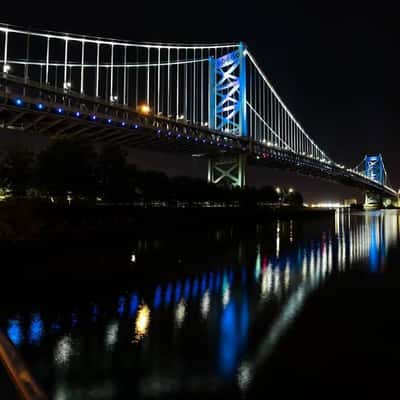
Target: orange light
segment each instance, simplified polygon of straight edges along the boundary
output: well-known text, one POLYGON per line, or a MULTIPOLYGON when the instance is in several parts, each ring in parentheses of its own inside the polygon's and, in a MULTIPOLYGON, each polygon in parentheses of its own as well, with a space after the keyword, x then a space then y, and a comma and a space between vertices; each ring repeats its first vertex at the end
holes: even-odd
POLYGON ((149 105, 147 104, 143 104, 139 106, 138 109, 139 112, 145 114, 149 114, 151 111, 151 109, 149 105))

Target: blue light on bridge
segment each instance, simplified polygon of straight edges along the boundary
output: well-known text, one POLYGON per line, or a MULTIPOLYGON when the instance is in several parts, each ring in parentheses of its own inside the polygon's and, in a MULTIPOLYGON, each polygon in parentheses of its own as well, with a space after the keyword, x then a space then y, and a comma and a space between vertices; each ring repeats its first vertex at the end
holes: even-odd
POLYGON ((89 117, 91 121, 96 121, 97 120, 97 116, 96 115, 92 115, 89 117))
POLYGON ((19 98, 18 98, 14 100, 15 105, 19 106, 23 106, 24 104, 23 100, 19 98))
POLYGON ((60 107, 55 109, 56 113, 60 114, 64 114, 64 109, 60 107))
POLYGON ((107 118, 105 122, 110 125, 111 125, 113 121, 111 120, 113 119, 109 118, 108 119, 107 118))
POLYGON ((35 107, 36 109, 41 111, 45 109, 45 105, 42 103, 37 103, 35 107))
POLYGON ((78 118, 82 117, 81 116, 81 113, 78 111, 74 113, 74 116, 78 118))
POLYGON ((134 129, 138 129, 139 127, 139 125, 135 124, 131 127, 134 129))
POLYGON ((126 127, 126 122, 122 121, 120 124, 121 127, 126 127))

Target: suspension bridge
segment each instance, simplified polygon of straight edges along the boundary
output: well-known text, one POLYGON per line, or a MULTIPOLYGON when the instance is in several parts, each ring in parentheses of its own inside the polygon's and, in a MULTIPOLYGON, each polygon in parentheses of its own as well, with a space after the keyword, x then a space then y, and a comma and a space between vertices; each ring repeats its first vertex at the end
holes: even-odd
POLYGON ((357 187, 366 192, 366 206, 377 206, 385 199, 395 199, 398 193, 390 186, 381 154, 365 156, 357 168, 349 168, 334 161, 315 142, 293 115, 261 69, 254 56, 244 43, 206 44, 176 44, 142 43, 45 31, 33 31, 0 24, 0 126, 6 129, 51 136, 62 135, 92 143, 107 143, 164 152, 184 153, 208 159, 208 181, 215 184, 229 184, 241 187, 246 185, 246 171, 248 163, 292 171, 357 187))

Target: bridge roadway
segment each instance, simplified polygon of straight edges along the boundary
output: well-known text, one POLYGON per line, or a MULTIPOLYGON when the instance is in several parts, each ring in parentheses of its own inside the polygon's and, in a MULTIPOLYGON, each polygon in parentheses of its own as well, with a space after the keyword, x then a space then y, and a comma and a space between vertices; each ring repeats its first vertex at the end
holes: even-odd
POLYGON ((241 154, 245 156, 247 162, 251 164, 287 170, 352 186, 381 196, 393 198, 398 195, 390 186, 384 186, 360 173, 333 162, 317 159, 265 144, 247 137, 238 136, 210 129, 206 126, 193 125, 188 121, 178 120, 151 113, 145 114, 120 105, 107 103, 98 98, 88 97, 75 92, 56 88, 13 76, 3 72, 0 76, 0 123, 3 128, 23 131, 34 134, 51 136, 64 135, 88 143, 105 143, 156 151, 191 154, 210 159, 223 158, 234 158, 241 154))

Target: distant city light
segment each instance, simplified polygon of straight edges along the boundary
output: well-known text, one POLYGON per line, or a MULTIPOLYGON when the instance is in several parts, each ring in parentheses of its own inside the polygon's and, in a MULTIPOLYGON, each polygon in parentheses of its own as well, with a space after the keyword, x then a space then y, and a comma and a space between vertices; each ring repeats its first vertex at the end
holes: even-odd
POLYGON ((306 206, 308 206, 314 208, 343 208, 348 207, 348 206, 338 202, 322 202, 320 203, 314 203, 306 206))

